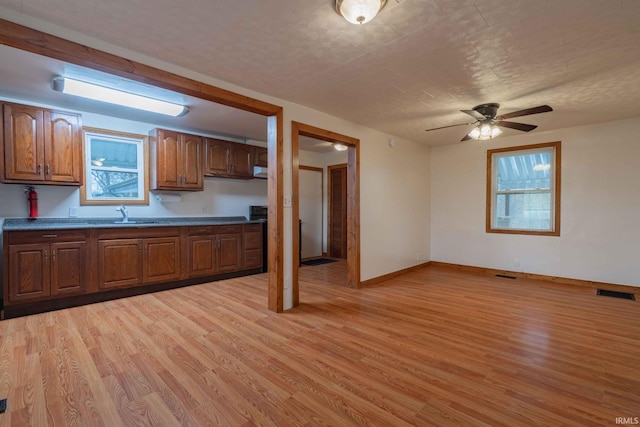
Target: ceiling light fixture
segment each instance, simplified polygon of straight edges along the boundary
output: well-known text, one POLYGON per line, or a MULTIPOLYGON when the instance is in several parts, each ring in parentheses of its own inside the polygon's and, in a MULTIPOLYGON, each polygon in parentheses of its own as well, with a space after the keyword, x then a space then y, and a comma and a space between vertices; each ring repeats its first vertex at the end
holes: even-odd
POLYGON ((488 140, 498 136, 502 133, 502 130, 494 123, 490 120, 484 120, 479 125, 472 129, 468 136, 473 139, 478 140, 488 140))
POLYGON ((59 92, 123 106, 142 110, 176 117, 180 117, 186 114, 189 110, 185 106, 151 98, 102 86, 65 77, 55 77, 52 82, 53 89, 59 92))
POLYGON ((348 146, 341 144, 337 143, 333 143, 333 148, 337 151, 346 151, 348 150, 348 146))
POLYGON ((338 14, 340 14, 344 19, 353 24, 363 24, 368 22, 375 18, 378 13, 382 10, 385 5, 387 0, 335 0, 335 8, 338 14))

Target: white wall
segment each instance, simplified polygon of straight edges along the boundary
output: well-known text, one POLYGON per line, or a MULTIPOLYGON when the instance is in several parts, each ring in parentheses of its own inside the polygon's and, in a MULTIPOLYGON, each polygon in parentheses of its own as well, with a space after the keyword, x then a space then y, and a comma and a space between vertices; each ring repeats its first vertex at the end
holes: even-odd
POLYGON ((433 148, 431 154, 431 259, 436 261, 603 282, 640 286, 640 166, 640 144, 637 136, 640 132, 640 118, 625 120, 497 139, 483 143, 471 142, 433 148), (486 149, 523 145, 562 140, 561 237, 508 235, 485 233, 486 149))
MULTIPOLYGON (((129 213, 131 217, 203 216, 249 216, 249 205, 264 205, 268 203, 266 179, 242 180, 215 178, 205 178, 204 191, 192 192, 153 192, 150 196, 149 206, 129 205, 129 213), (160 203, 153 194, 165 194, 180 195, 182 199, 177 203, 160 203)), ((78 187, 69 187, 46 185, 35 185, 38 195, 39 217, 68 217, 69 207, 77 207, 79 217, 119 217, 121 213, 115 212, 115 206, 80 206, 80 191, 78 187)), ((13 184, 0 184, 0 218, 21 217, 28 216, 27 196, 24 192, 25 185, 13 184)), ((157 125, 147 123, 143 123, 77 111, 81 113, 84 126, 99 128, 146 135, 157 125)), ((2 99, 14 102, 24 102, 19 99, 2 99)))

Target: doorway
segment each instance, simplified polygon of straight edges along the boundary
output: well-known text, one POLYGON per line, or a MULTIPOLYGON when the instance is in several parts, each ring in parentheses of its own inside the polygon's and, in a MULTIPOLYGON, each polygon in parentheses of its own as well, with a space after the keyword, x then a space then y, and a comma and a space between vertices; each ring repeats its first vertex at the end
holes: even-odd
POLYGON ((347 162, 345 182, 346 188, 346 237, 347 285, 357 289, 360 285, 360 246, 359 183, 359 139, 340 134, 298 122, 292 121, 292 193, 293 245, 292 302, 294 307, 299 305, 299 251, 300 239, 298 222, 300 217, 299 194, 299 176, 300 172, 299 157, 299 136, 305 136, 333 143, 337 143, 347 146, 347 162))
POLYGON ((347 258, 347 164, 328 166, 328 252, 329 257, 342 259, 347 258))
POLYGON ((299 174, 299 187, 300 191, 299 206, 300 230, 300 257, 302 261, 323 256, 323 181, 323 169, 318 167, 302 166, 301 164, 299 174))

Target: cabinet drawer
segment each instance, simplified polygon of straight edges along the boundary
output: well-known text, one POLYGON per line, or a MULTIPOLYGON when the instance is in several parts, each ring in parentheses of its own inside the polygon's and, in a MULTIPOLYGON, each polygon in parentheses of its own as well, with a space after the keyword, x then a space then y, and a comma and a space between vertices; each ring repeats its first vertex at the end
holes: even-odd
POLYGON ((262 224, 245 224, 245 232, 261 232, 262 228, 262 224))
POLYGON ((250 250, 245 250, 245 262, 244 268, 247 269, 259 268, 262 267, 262 249, 254 249, 250 250))
POLYGON ((211 235, 215 234, 216 230, 216 226, 208 226, 204 225, 206 226, 198 226, 188 227, 187 232, 188 236, 203 235, 211 235))
POLYGON ((217 225, 219 226, 215 226, 215 230, 216 234, 229 234, 242 233, 243 226, 241 225, 217 225))
POLYGON ((262 234, 259 232, 245 232, 244 237, 244 248, 248 250, 251 249, 261 249, 262 245, 262 234))
POLYGON ((51 241, 59 242, 66 241, 86 241, 88 234, 86 229, 79 229, 77 230, 43 230, 15 231, 7 232, 8 236, 6 235, 9 244, 38 243, 43 243, 51 241))
POLYGON ((98 229, 97 234, 98 240, 106 240, 126 238, 130 238, 134 239, 138 238, 167 237, 178 237, 180 234, 180 228, 175 226, 171 227, 163 227, 123 226, 124 227, 119 227, 98 229))

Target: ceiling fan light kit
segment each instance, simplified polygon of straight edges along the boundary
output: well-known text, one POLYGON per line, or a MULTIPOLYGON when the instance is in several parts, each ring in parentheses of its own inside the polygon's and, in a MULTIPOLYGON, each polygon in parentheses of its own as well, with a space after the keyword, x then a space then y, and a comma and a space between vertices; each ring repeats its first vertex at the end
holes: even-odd
POLYGON ((505 121, 505 119, 553 111, 551 107, 547 105, 543 105, 513 112, 498 116, 497 111, 501 104, 493 103, 479 105, 470 110, 459 110, 462 112, 471 116, 476 120, 475 122, 452 125, 428 129, 425 131, 430 131, 459 126, 475 125, 475 127, 466 135, 460 141, 465 141, 470 139, 481 140, 488 140, 499 136, 502 132, 502 128, 509 128, 525 132, 529 132, 537 128, 537 125, 505 121))
POLYGON ((483 123, 479 125, 472 129, 468 136, 476 140, 487 140, 499 136, 503 131, 496 125, 487 120, 483 123))
POLYGON ((335 0, 335 6, 336 12, 341 15, 344 19, 353 24, 360 25, 369 22, 374 19, 386 4, 386 0, 335 0))

